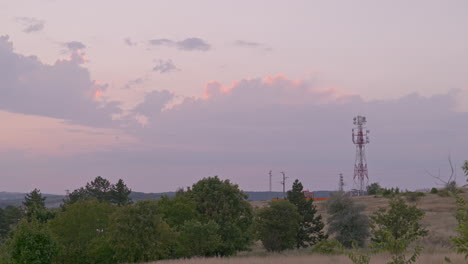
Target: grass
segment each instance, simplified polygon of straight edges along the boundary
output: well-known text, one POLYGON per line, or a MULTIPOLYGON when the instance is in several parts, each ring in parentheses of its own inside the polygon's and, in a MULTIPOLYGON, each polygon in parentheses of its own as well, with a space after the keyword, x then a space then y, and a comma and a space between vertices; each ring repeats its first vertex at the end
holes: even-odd
MULTIPOLYGON (((318 255, 296 256, 290 256, 279 254, 271 254, 264 257, 242 257, 220 258, 198 258, 178 260, 174 260, 158 261, 157 264, 268 264, 315 264, 353 264, 347 257, 340 255, 318 255)), ((452 263, 459 263, 461 264, 466 263, 462 255, 457 255, 453 253, 445 254, 435 253, 437 254, 431 254, 427 253, 420 256, 416 263, 421 264, 439 264, 444 263, 444 259, 447 255, 452 261, 452 263)), ((371 264, 385 264, 391 259, 386 255, 376 255, 371 260, 371 264)))

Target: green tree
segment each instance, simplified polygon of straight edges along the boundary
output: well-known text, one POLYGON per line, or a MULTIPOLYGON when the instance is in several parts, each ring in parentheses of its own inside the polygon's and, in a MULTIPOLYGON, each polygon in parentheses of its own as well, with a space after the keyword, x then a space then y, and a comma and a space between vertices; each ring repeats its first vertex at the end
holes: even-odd
POLYGON ((34 218, 38 219, 39 221, 43 223, 52 218, 53 216, 51 212, 46 208, 45 203, 46 197, 43 197, 39 189, 34 189, 34 190, 26 195, 23 202, 22 202, 26 215, 27 219, 30 220, 34 218))
POLYGON ((110 193, 111 198, 111 202, 119 206, 130 204, 132 203, 132 199, 128 196, 131 194, 131 190, 127 187, 122 179, 119 179, 117 183, 117 184, 111 186, 110 193))
POLYGON ((367 216, 363 214, 365 207, 364 205, 359 205, 355 204, 351 197, 343 192, 338 192, 333 194, 327 202, 327 211, 330 216, 328 219, 329 228, 327 232, 331 235, 335 235, 335 238, 344 246, 348 248, 352 247, 354 242, 360 247, 364 246, 365 241, 369 236, 369 220, 367 216))
MULTIPOLYGON (((468 205, 464 198, 458 193, 452 193, 456 200, 457 208, 456 218, 458 223, 457 229, 458 235, 450 239, 459 254, 465 254, 465 259, 468 259, 468 205)), ((468 161, 466 161, 463 167, 466 176, 468 176, 468 161)), ((467 180, 468 182, 468 177, 467 180)))
POLYGON ((61 248, 58 258, 59 263, 80 264, 92 263, 92 258, 93 247, 98 246, 95 241, 102 241, 102 237, 108 232, 108 228, 110 224, 112 215, 116 208, 108 203, 92 200, 81 201, 71 204, 65 206, 65 210, 61 212, 53 219, 47 223, 51 231, 54 235, 61 248))
POLYGON ((53 239, 51 234, 34 218, 29 221, 23 220, 12 233, 12 237, 7 244, 7 248, 10 252, 11 259, 14 264, 48 264, 53 263, 54 258, 58 252, 58 248, 57 244, 53 239))
POLYGON ((185 223, 180 227, 178 241, 179 247, 177 256, 184 257, 203 256, 207 257, 216 255, 216 250, 220 245, 222 241, 219 232, 220 226, 213 221, 209 221, 206 223, 202 223, 196 220, 191 220, 183 222, 185 223))
POLYGON ((185 193, 181 192, 177 192, 176 196, 172 199, 166 196, 163 196, 158 200, 159 210, 162 215, 164 220, 173 228, 177 229, 185 223, 183 222, 193 219, 199 219, 200 216, 196 208, 197 205, 195 201, 189 199, 185 193))
POLYGON ((191 190, 187 191, 188 197, 196 203, 196 208, 200 216, 200 221, 205 223, 211 220, 218 224, 220 228, 219 232, 222 242, 216 250, 216 255, 225 256, 231 255, 239 251, 249 249, 253 239, 251 229, 253 221, 253 216, 251 204, 247 200, 247 195, 242 191, 235 184, 231 184, 229 180, 221 180, 216 176, 214 177, 204 178, 193 185, 191 190))
POLYGON ((94 180, 89 183, 87 183, 85 189, 88 195, 89 196, 97 199, 98 201, 103 202, 110 202, 112 197, 111 194, 112 187, 110 181, 100 176, 97 176, 94 180))
POLYGON ((409 258, 405 255, 408 248, 412 243, 427 235, 428 231, 421 226, 420 222, 424 216, 424 212, 413 205, 406 204, 404 200, 400 198, 395 198, 389 201, 389 208, 381 208, 371 216, 371 222, 370 224, 372 236, 372 241, 380 248, 387 251, 392 254, 392 263, 397 264, 410 263, 415 262, 417 257, 422 249, 420 246, 416 246, 413 253, 409 258))
POLYGON ((287 249, 291 249, 295 247, 297 243, 297 234, 301 227, 302 218, 298 212, 295 205, 286 200, 272 201, 269 206, 264 208, 260 209, 256 215, 256 225, 255 225, 258 236, 267 251, 274 251, 278 252, 287 249))
POLYGON ((7 237, 9 233, 20 221, 23 216, 23 212, 20 207, 12 206, 10 205, 3 209, 0 208, 0 243, 7 238, 7 237))
POLYGON ((166 258, 170 255, 170 251, 175 241, 175 234, 167 223, 163 219, 158 206, 158 202, 153 200, 147 200, 143 201, 138 201, 137 203, 123 207, 113 215, 113 221, 108 234, 108 242, 114 253, 114 260, 119 263, 136 262, 145 262, 154 261, 166 258))
POLYGON ((373 183, 368 186, 367 187, 367 191, 368 195, 375 195, 380 193, 382 189, 379 183, 373 183))
MULTIPOLYGON (((462 168, 464 171, 466 176, 468 176, 468 161, 465 161, 465 162, 462 168)), ((468 183, 468 178, 466 180, 468 183)))
POLYGON ((291 203, 295 205, 298 211, 302 218, 300 225, 300 228, 296 236, 296 247, 298 248, 302 247, 304 248, 315 244, 326 237, 323 230, 324 226, 321 215, 317 215, 317 211, 316 207, 313 203, 312 199, 307 200, 304 195, 303 190, 303 186, 301 182, 296 179, 292 186, 292 190, 287 192, 287 198, 291 203))

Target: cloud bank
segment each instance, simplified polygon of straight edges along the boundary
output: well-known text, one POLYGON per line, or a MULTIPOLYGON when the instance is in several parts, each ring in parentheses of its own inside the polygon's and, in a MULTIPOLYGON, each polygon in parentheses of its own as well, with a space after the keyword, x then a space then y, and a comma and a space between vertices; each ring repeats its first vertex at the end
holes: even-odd
POLYGON ((38 32, 43 30, 44 29, 45 21, 34 18, 28 17, 17 17, 15 20, 23 26, 23 32, 28 33, 38 32))

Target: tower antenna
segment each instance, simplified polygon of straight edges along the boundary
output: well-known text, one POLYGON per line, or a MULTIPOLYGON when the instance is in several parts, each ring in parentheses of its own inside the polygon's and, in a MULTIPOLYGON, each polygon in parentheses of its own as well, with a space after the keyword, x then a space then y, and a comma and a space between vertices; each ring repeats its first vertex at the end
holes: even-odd
POLYGON ((343 175, 341 172, 339 175, 339 191, 342 192, 344 191, 344 182, 343 175))
POLYGON ((366 157, 365 150, 365 145, 369 143, 369 138, 368 134, 371 132, 369 130, 365 130, 366 128, 365 126, 367 121, 365 116, 358 116, 353 118, 353 123, 356 127, 352 129, 352 140, 356 147, 356 153, 354 173, 354 181, 358 188, 358 195, 364 195, 365 191, 368 181, 368 173, 366 157))
POLYGON ((272 199, 272 170, 270 170, 269 173, 269 195, 270 197, 268 198, 272 199))

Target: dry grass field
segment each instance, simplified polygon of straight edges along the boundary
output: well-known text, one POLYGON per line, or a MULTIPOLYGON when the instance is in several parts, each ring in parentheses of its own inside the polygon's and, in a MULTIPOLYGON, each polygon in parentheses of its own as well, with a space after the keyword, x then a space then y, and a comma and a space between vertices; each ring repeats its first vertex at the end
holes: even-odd
MULTIPOLYGON (((462 255, 457 255, 450 249, 449 238, 456 235, 455 230, 457 223, 454 216, 455 210, 454 198, 448 197, 441 197, 435 194, 428 194, 413 203, 426 212, 423 222, 424 226, 429 230, 429 235, 420 242, 424 247, 424 251, 416 263, 421 264, 443 264, 445 256, 450 257, 453 263, 468 264, 462 255)), ((298 264, 322 264, 352 263, 347 257, 341 256, 312 254, 309 249, 288 251, 281 253, 267 253, 258 242, 251 252, 241 252, 237 257, 223 258, 204 258, 180 260, 174 260, 158 261, 158 264, 229 264, 287 264, 291 263, 298 264)), ((367 196, 363 197, 354 197, 355 201, 366 206, 365 214, 370 215, 379 208, 387 205, 388 199, 382 197, 367 196)), ((378 255, 372 257, 371 263, 380 264, 387 263, 391 258, 386 255, 378 255)), ((315 201, 319 213, 323 216, 324 220, 328 218, 325 207, 326 201, 315 201)), ((267 201, 252 202, 253 207, 262 207, 268 205, 267 201)), ((462 194, 468 201, 468 189, 462 194)))
MULTIPOLYGON (((264 257, 242 257, 220 258, 204 258, 194 259, 176 260, 158 261, 157 264, 353 264, 347 257, 343 256, 314 255, 298 256, 286 256, 282 255, 272 254, 264 257)), ((450 253, 448 254, 424 254, 418 259, 417 264, 443 264, 446 256, 450 257, 450 258, 454 264, 466 264, 463 256, 450 253)), ((386 264, 390 258, 384 255, 377 255, 372 258, 371 263, 374 264, 386 264)))

